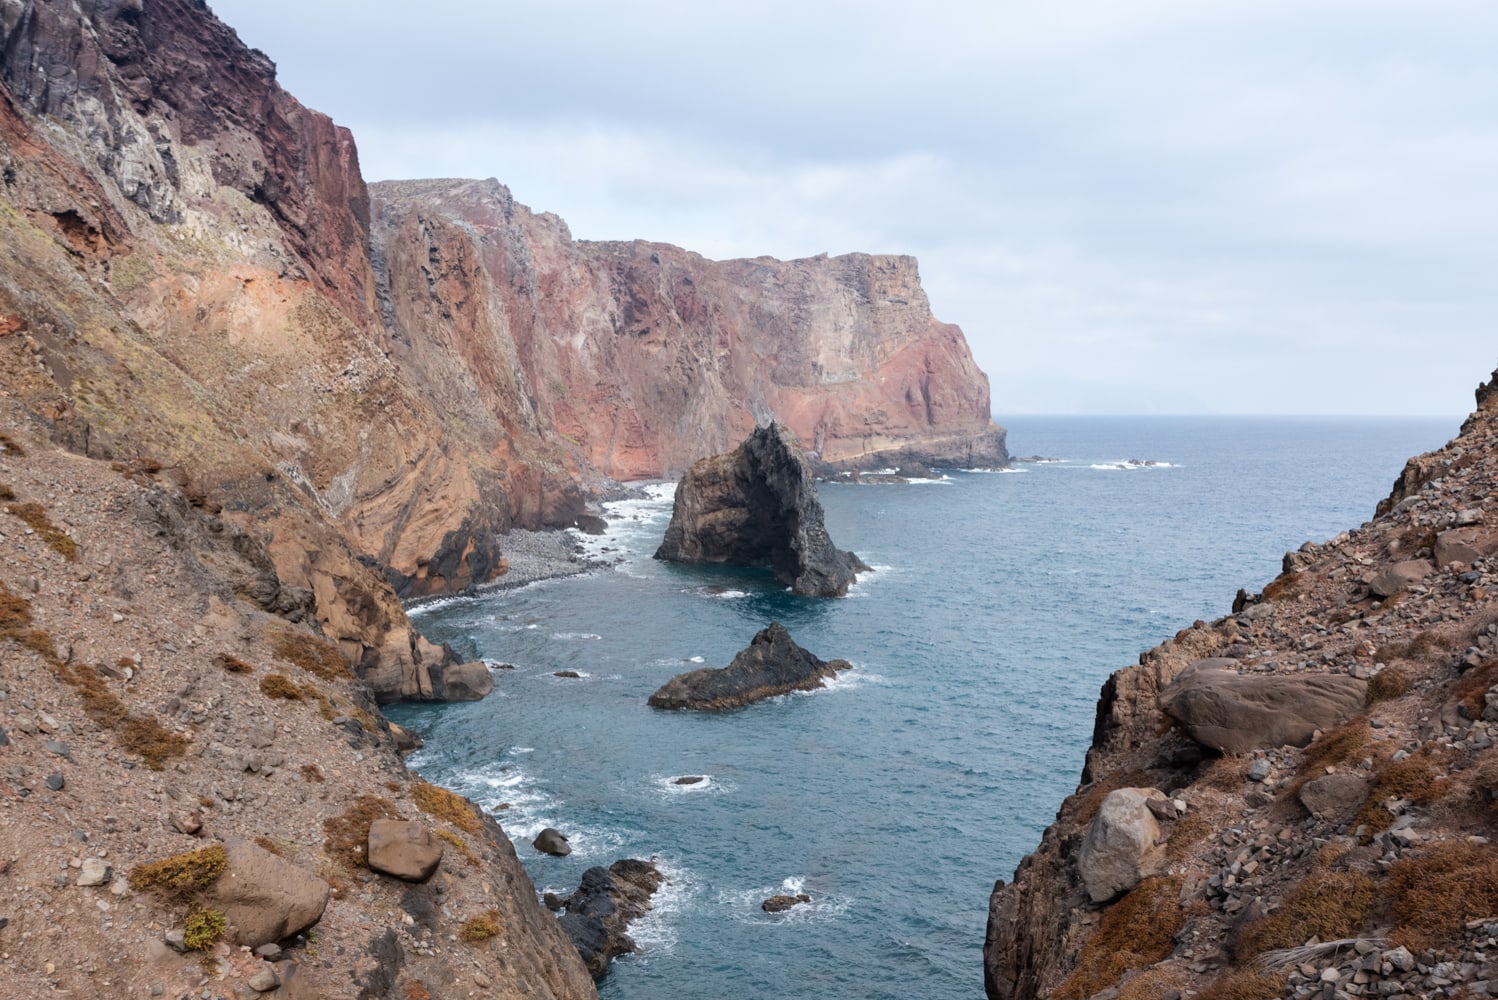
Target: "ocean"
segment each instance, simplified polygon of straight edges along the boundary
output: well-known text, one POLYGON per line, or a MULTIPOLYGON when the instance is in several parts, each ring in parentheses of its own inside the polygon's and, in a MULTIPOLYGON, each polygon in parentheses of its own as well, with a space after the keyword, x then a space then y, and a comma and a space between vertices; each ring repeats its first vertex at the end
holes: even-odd
POLYGON ((570 893, 585 868, 625 857, 655 858, 670 880, 633 933, 642 951, 617 960, 599 988, 605 1000, 684 998, 981 998, 985 909, 994 878, 1007 879, 1078 782, 1101 682, 1183 627, 1228 613, 1237 588, 1259 589, 1279 572, 1283 552, 1363 523, 1409 456, 1442 445, 1460 426, 1457 418, 1074 418, 1004 417, 1012 453, 1059 459, 995 473, 944 470, 928 482, 821 485, 830 536, 874 567, 843 599, 795 598, 764 572, 672 566, 650 558, 669 519, 671 486, 651 486, 648 498, 611 504, 607 534, 584 543, 612 568, 416 609, 418 627, 467 656, 511 664, 482 703, 390 708, 389 715, 428 741, 409 761, 427 779, 464 793, 495 813, 539 889, 570 893), (819 657, 855 663, 824 691, 784 696, 725 714, 670 713, 647 708, 645 699, 672 675, 701 666, 723 666, 772 620, 819 657), (538 854, 528 840, 547 825, 568 834, 575 852, 564 860, 538 854), (808 893, 812 902, 778 915, 761 912, 760 902, 778 893, 808 893))

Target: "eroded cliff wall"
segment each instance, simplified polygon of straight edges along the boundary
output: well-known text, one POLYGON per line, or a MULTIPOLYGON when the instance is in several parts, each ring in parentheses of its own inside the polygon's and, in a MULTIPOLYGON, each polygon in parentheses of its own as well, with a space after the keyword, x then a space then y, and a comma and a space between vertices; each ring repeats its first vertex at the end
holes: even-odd
POLYGON ((1374 519, 1325 543, 1286 554, 1284 573, 1257 594, 1241 594, 1231 615, 1187 628, 1105 682, 1078 791, 1064 801, 1039 845, 993 893, 985 952, 985 986, 993 1000, 1318 997, 1483 995, 1497 979, 1498 867, 1491 844, 1498 830, 1498 411, 1497 374, 1477 391, 1477 409, 1447 447, 1412 459, 1374 519))

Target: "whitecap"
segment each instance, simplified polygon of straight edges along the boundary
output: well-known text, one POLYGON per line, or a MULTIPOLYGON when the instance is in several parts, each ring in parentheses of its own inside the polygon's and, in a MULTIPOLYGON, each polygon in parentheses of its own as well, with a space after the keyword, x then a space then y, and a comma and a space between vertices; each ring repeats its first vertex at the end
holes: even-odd
POLYGON ((552 639, 562 641, 597 641, 602 639, 602 636, 598 634, 581 632, 559 632, 550 634, 552 639))

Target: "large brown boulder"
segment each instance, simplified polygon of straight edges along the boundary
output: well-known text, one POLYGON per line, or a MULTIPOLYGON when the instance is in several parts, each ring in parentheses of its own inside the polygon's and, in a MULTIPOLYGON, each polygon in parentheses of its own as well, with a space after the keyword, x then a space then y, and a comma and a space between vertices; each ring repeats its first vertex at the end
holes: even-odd
POLYGON ((228 862, 226 870, 203 894, 204 907, 222 911, 232 927, 235 943, 253 948, 297 934, 318 922, 328 902, 330 889, 320 878, 246 840, 232 839, 225 844, 228 862))
POLYGON ((435 872, 443 856, 443 845, 427 826, 419 822, 376 818, 371 824, 368 835, 366 860, 371 869, 409 882, 424 882, 435 872))
POLYGON ((1368 581, 1369 588, 1375 596, 1386 598, 1406 590, 1419 583, 1436 569, 1434 565, 1427 559, 1412 559, 1395 563, 1374 574, 1368 581))
POLYGON ((720 710, 739 707, 766 698, 796 690, 814 690, 824 687, 824 681, 853 666, 846 660, 823 661, 794 642, 781 624, 773 623, 754 636, 749 647, 740 651, 726 668, 704 668, 677 675, 650 696, 647 703, 652 707, 667 709, 720 710))
POLYGON ((1370 782, 1362 776, 1348 772, 1337 772, 1313 778, 1300 788, 1298 799, 1311 815, 1335 821, 1344 821, 1352 818, 1367 800, 1371 787, 1370 782))
POLYGON ((1159 695, 1160 708, 1183 725, 1190 736, 1201 745, 1228 754, 1242 754, 1256 750, 1309 744, 1316 730, 1326 730, 1344 722, 1365 705, 1367 683, 1344 674, 1239 674, 1236 660, 1217 658, 1198 661, 1185 668, 1159 695))
POLYGON ((654 558, 675 562, 768 568, 798 595, 842 596, 866 566, 856 555, 836 549, 826 530, 811 468, 793 433, 775 422, 758 428, 735 451, 698 461, 678 484, 671 521, 654 558))
POLYGON ((1160 826, 1148 802, 1165 798, 1161 792, 1151 788, 1120 788, 1108 794, 1088 829, 1079 851, 1079 870, 1090 899, 1096 903, 1105 902, 1132 888, 1144 878, 1157 872, 1164 862, 1164 847, 1160 843, 1160 826))

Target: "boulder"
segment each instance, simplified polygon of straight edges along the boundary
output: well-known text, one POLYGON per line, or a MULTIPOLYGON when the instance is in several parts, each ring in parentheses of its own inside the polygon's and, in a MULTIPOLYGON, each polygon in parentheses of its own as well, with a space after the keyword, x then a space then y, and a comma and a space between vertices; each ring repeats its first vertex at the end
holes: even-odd
POLYGON ((233 938, 237 944, 253 948, 302 932, 320 920, 328 901, 330 890, 327 884, 312 874, 248 841, 232 838, 225 845, 228 863, 225 871, 202 895, 203 906, 223 912, 233 929, 233 938))
POLYGON ((589 971, 595 979, 602 976, 612 958, 635 950, 635 944, 626 932, 628 924, 651 909, 650 897, 666 879, 651 862, 624 858, 606 869, 598 865, 585 871, 578 888, 563 904, 565 911, 559 919, 562 928, 572 940, 589 971))
POLYGON ((1142 879, 1159 871, 1164 862, 1164 846, 1159 844, 1161 829, 1148 802, 1165 798, 1163 792, 1150 788, 1121 788, 1108 793, 1085 835, 1079 853, 1079 870, 1090 899, 1095 903, 1105 902, 1134 887, 1142 879))
POLYGON ((1444 567, 1457 562, 1470 565, 1479 559, 1491 554, 1492 544, 1481 529, 1468 527, 1448 530, 1440 533, 1436 536, 1434 548, 1434 559, 1437 567, 1444 567))
POLYGON ((781 624, 773 623, 754 636, 749 646, 737 654, 728 667, 699 669, 675 676, 648 698, 651 707, 669 709, 721 710, 739 707, 755 701, 796 690, 814 690, 824 687, 824 680, 853 665, 844 660, 823 661, 795 643, 781 624))
POLYGON ((1239 674, 1234 660, 1219 658, 1198 661, 1188 666, 1159 695, 1160 708, 1183 725, 1190 737, 1207 748, 1233 755, 1288 745, 1300 747, 1310 742, 1316 729, 1327 730, 1347 720, 1365 705, 1367 682, 1342 674, 1239 674))
POLYGON ((1401 592, 1419 583, 1436 569, 1428 559, 1412 559, 1394 563, 1375 574, 1367 581, 1370 591, 1378 597, 1385 598, 1401 592))
POLYGON ((424 882, 435 872, 443 856, 443 844, 428 827, 419 822, 389 819, 377 819, 372 822, 368 833, 366 858, 368 866, 375 871, 411 882, 424 882))
POLYGON ((1333 821, 1344 821, 1352 818, 1367 799, 1371 786, 1367 779, 1353 773, 1338 772, 1319 776, 1309 781, 1300 789, 1298 797, 1303 806, 1313 815, 1333 821))
POLYGON ((810 465, 794 435, 776 422, 757 428, 735 451, 698 461, 678 484, 670 523, 654 558, 682 563, 765 567, 798 595, 841 596, 867 567, 856 555, 836 549, 826 531, 810 465))
POLYGON ((481 700, 494 689, 493 677, 483 662, 472 661, 432 668, 431 674, 435 700, 448 702, 481 700))
POLYGON ((548 827, 542 830, 532 841, 532 846, 537 850, 555 856, 568 856, 572 851, 567 837, 553 828, 548 827))

